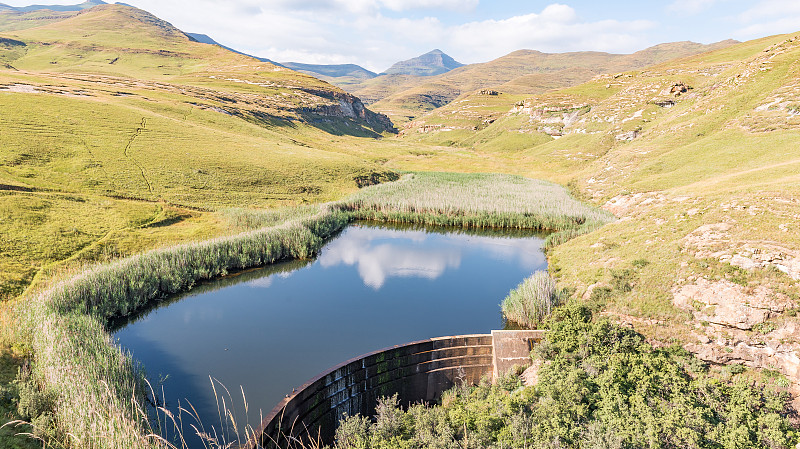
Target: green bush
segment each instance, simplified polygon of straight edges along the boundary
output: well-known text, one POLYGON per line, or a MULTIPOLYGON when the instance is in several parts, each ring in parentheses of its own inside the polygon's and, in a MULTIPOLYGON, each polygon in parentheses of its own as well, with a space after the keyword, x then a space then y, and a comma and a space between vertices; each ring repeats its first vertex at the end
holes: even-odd
POLYGON ((389 434, 363 418, 350 418, 342 424, 359 430, 358 445, 350 445, 337 434, 336 448, 552 448, 607 449, 611 448, 768 449, 793 449, 800 440, 800 436, 791 423, 788 396, 767 386, 743 382, 727 382, 712 376, 695 357, 679 347, 653 348, 642 335, 604 320, 594 321, 592 312, 583 305, 571 304, 555 310, 545 324, 548 330, 545 340, 535 348, 533 355, 542 361, 537 386, 527 388, 507 379, 494 385, 486 383, 470 388, 457 388, 443 395, 441 406, 413 405, 401 418, 393 408, 391 422, 402 424, 389 434))

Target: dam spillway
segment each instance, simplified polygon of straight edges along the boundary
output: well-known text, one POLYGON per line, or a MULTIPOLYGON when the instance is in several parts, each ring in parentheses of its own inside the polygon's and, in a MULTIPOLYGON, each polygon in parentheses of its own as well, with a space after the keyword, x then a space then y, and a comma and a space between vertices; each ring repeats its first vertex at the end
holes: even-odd
POLYGON ((492 334, 450 336, 417 341, 376 351, 347 361, 316 377, 282 400, 265 418, 255 433, 255 439, 246 446, 250 449, 278 447, 294 447, 297 442, 320 441, 327 444, 332 443, 340 419, 345 415, 373 416, 379 398, 396 394, 403 407, 419 402, 430 403, 437 401, 444 391, 461 384, 476 385, 483 379, 491 379, 505 373, 515 365, 529 366, 531 347, 544 337, 544 331, 492 331, 492 334))

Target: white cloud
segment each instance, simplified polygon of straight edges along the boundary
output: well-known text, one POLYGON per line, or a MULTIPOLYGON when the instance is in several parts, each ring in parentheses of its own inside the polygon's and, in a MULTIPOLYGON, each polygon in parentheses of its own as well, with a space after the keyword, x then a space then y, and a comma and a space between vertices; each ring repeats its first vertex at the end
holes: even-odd
MULTIPOLYGON (((435 48, 440 48, 463 63, 485 62, 519 49, 532 49, 551 52, 586 50, 632 52, 654 43, 647 40, 646 35, 655 26, 650 21, 586 20, 572 7, 565 4, 553 3, 534 13, 517 15, 499 20, 488 19, 459 24, 455 22, 462 14, 482 5, 478 0, 231 0, 223 2, 212 0, 125 0, 130 4, 149 11, 185 31, 207 34, 222 44, 250 54, 275 60, 328 64, 339 63, 355 63, 375 71, 382 71, 397 61, 417 56, 435 48), (413 9, 415 14, 403 14, 413 9)), ((79 0, 47 0, 60 3, 75 3, 79 0)), ((0 0, 17 3, 30 3, 30 0, 0 0)))
POLYGON ((380 0, 380 3, 387 8, 394 11, 403 11, 415 9, 430 9, 435 8, 464 11, 469 11, 478 6, 480 0, 380 0))
POLYGON ((676 0, 667 6, 668 11, 686 14, 697 14, 707 10, 716 4, 720 2, 720 0, 676 0))
POLYGON ((755 19, 770 17, 785 17, 794 14, 800 14, 800 2, 796 0, 763 0, 759 1, 739 16, 744 21, 751 21, 755 19))
POLYGON ((605 20, 592 22, 582 21, 572 7, 560 4, 554 4, 547 7, 539 14, 530 14, 512 17, 504 20, 489 20, 464 24, 448 29, 445 34, 449 36, 447 45, 457 59, 468 62, 486 61, 520 49, 532 49, 548 52, 581 51, 587 50, 617 52, 630 52, 643 48, 644 44, 643 32, 654 27, 654 23, 642 20, 630 21, 605 20))
POLYGON ((425 240, 425 232, 411 232, 406 234, 395 231, 365 228, 354 232, 349 232, 327 245, 318 259, 322 267, 332 267, 340 265, 356 266, 357 270, 365 285, 378 291, 389 277, 414 277, 428 279, 437 279, 449 268, 456 268, 460 265, 461 253, 457 248, 433 249, 414 248, 390 243, 381 243, 387 238, 397 238, 408 239, 412 242, 420 242, 425 240))
POLYGON ((795 32, 800 31, 800 2, 796 0, 761 0, 739 15, 737 20, 744 25, 736 31, 735 36, 739 38, 746 39, 761 36, 795 32))
POLYGON ((488 20, 452 25, 445 24, 433 15, 413 18, 389 16, 381 12, 388 9, 401 11, 417 9, 424 14, 445 8, 467 10, 478 5, 478 0, 272 0, 235 0, 224 2, 197 0, 189 4, 187 0, 127 0, 131 4, 149 11, 187 31, 207 34, 222 44, 250 54, 275 60, 325 64, 356 63, 374 71, 382 71, 397 61, 413 57, 438 47, 463 63, 485 62, 519 49, 533 49, 552 52, 586 50, 625 52, 638 50, 650 43, 644 40, 644 32, 652 27, 652 23, 645 21, 587 21, 580 18, 574 8, 563 4, 550 4, 537 13, 520 15, 501 20, 488 20))

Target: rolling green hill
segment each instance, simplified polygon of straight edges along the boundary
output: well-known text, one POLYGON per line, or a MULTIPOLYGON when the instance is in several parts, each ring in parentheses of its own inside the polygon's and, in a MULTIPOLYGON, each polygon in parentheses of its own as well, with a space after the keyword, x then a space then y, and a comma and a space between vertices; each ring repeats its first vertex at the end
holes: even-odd
POLYGON ((393 88, 385 91, 388 95, 378 98, 381 77, 366 83, 364 87, 356 86, 347 87, 355 94, 364 98, 376 110, 388 115, 398 124, 408 121, 481 89, 491 89, 514 94, 535 94, 554 88, 566 87, 590 80, 593 76, 644 67, 678 57, 701 53, 730 45, 736 41, 724 41, 716 44, 706 45, 689 42, 663 44, 628 55, 613 54, 598 52, 544 53, 531 50, 520 50, 486 63, 467 65, 433 78, 411 78, 400 83, 387 78, 384 82, 393 84, 393 88))
POLYGON ((678 344, 711 363, 738 367, 720 368, 721 376, 739 373, 757 378, 743 367, 763 368, 761 379, 782 390, 800 393, 800 227, 800 38, 790 34, 741 43, 723 42, 710 47, 689 43, 665 44, 629 56, 588 52, 553 55, 522 50, 489 63, 462 67, 434 77, 387 75, 362 82, 361 88, 385 99, 375 105, 397 117, 414 117, 437 106, 395 138, 387 117, 369 111, 358 98, 316 78, 194 40, 173 26, 143 11, 123 5, 101 5, 79 12, 0 12, 0 182, 0 299, 0 324, 8 328, 8 311, 27 288, 29 292, 88 265, 180 242, 201 241, 238 232, 226 208, 269 208, 338 199, 364 185, 396 178, 395 170, 513 173, 569 185, 575 195, 613 212, 620 220, 550 249, 549 271, 572 296, 645 334, 657 347, 678 344))
POLYGON ((35 27, 63 20, 76 15, 80 11, 64 11, 40 10, 34 10, 29 12, 19 11, 15 9, 6 9, 0 8, 0 32, 12 31, 35 27))
POLYGON ((363 142, 337 146, 330 141, 351 136, 375 137, 392 130, 389 120, 366 109, 357 98, 320 80, 206 44, 197 43, 171 25, 143 11, 123 5, 102 5, 42 26, 0 33, 0 61, 7 67, 0 70, 0 105, 14 114, 0 114, 0 205, 16 218, 0 222, 8 247, 0 257, 0 296, 13 297, 29 284, 35 275, 64 260, 95 258, 102 253, 129 253, 154 244, 213 235, 223 231, 214 217, 201 211, 240 206, 265 207, 331 199, 390 173, 362 153, 363 142), (134 240, 132 234, 159 235, 134 240))
POLYGON ((74 5, 32 5, 19 7, 15 7, 1 3, 0 4, 0 11, 30 12, 44 10, 50 11, 67 12, 75 11, 75 12, 91 8, 95 6, 107 4, 107 3, 101 0, 88 0, 82 3, 74 5))
POLYGON ((576 289, 575 296, 601 305, 605 313, 631 325, 657 342, 677 342, 707 361, 720 364, 733 363, 780 371, 795 393, 800 391, 800 336, 796 315, 800 304, 800 230, 796 227, 800 211, 800 114, 800 38, 794 34, 761 39, 635 71, 601 76, 587 83, 518 100, 517 105, 504 112, 498 104, 498 119, 478 130, 438 130, 441 140, 450 135, 454 155, 432 155, 425 160, 407 161, 407 168, 504 171, 571 185, 575 191, 619 216, 621 220, 555 248, 549 257, 551 270, 564 284, 576 289))

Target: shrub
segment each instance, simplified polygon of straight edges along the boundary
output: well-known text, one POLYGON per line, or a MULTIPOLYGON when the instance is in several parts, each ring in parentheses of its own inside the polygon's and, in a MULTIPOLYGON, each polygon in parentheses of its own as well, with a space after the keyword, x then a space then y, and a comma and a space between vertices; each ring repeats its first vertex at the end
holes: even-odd
MULTIPOLYGON (((786 394, 749 381, 725 382, 701 370, 690 372, 685 368, 695 365, 694 356, 678 347, 652 348, 642 335, 604 320, 595 321, 590 310, 581 304, 571 303, 555 310, 545 324, 548 331, 544 342, 536 348, 535 355, 542 359, 538 383, 535 387, 518 388, 519 383, 506 380, 495 385, 483 384, 467 389, 456 389, 444 395, 443 405, 433 407, 413 406, 402 420, 408 432, 402 437, 383 438, 374 424, 365 429, 369 435, 358 441, 368 441, 371 448, 395 447, 456 448, 668 448, 715 449, 725 448, 793 449, 800 439, 797 429, 793 427, 786 394)), ((337 442, 337 449, 366 446, 345 446, 337 442)))

